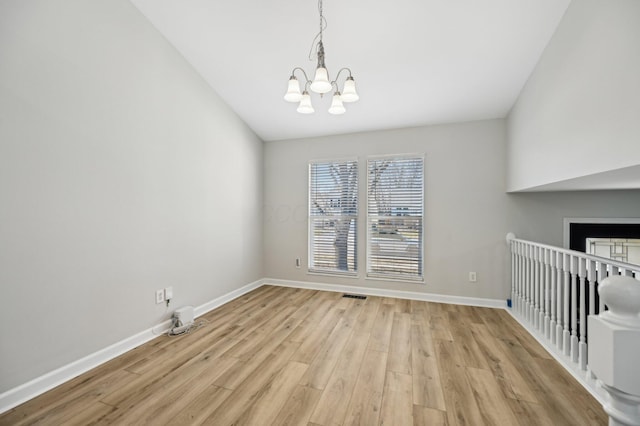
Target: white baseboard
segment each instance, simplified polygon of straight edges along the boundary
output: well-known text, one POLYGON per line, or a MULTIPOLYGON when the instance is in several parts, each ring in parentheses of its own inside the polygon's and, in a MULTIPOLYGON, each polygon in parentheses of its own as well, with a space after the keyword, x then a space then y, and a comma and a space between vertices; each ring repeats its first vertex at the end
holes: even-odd
MULTIPOLYGON (((169 319, 159 324, 82 358, 68 364, 0 394, 0 414, 35 397, 100 365, 113 359, 126 352, 151 340, 168 331, 171 324, 169 319)), ((263 280, 258 280, 195 308, 194 313, 196 317, 200 316, 238 297, 263 285, 263 280)))
POLYGON ((196 318, 207 313, 212 310, 237 298, 257 288, 262 286, 265 280, 261 279, 256 281, 217 298, 204 304, 194 308, 194 314, 196 318))
POLYGON ((265 278, 261 281, 266 285, 273 285, 287 287, 300 288, 338 292, 354 293, 365 295, 415 300, 442 303, 497 308, 506 308, 506 300, 488 299, 445 295, 429 293, 402 291, 365 287, 318 283, 314 282, 282 280, 265 278))

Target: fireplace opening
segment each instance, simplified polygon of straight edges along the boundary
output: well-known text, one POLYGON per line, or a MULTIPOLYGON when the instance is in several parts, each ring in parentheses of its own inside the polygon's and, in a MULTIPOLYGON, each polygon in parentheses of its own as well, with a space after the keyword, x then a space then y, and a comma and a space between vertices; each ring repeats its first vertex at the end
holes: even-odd
POLYGON ((569 247, 570 249, 622 262, 640 265, 640 219, 635 223, 605 223, 569 222, 569 247))

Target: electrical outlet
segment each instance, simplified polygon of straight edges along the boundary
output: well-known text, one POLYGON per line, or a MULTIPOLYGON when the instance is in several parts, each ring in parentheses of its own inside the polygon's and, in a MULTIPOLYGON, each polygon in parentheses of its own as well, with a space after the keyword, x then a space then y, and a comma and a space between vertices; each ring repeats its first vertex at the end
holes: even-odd
POLYGON ((164 289, 164 298, 165 300, 169 300, 173 298, 173 288, 172 286, 164 289))
POLYGON ((159 304, 164 302, 164 290, 162 289, 158 290, 156 290, 155 295, 156 304, 159 304))
POLYGON ((469 272, 469 281, 472 282, 477 282, 477 276, 476 272, 469 272))
POLYGON ((296 266, 296 268, 300 268, 301 264, 301 262, 300 258, 296 258, 295 264, 296 266))

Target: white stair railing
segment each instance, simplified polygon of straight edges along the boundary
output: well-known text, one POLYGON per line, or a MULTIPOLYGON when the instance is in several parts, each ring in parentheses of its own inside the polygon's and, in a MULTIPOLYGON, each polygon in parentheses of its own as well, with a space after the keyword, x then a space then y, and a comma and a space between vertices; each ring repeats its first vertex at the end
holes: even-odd
POLYGON ((624 276, 640 280, 640 266, 590 255, 580 252, 524 240, 518 239, 512 233, 506 236, 511 250, 512 311, 519 320, 535 330, 540 338, 558 354, 562 355, 579 370, 588 371, 588 347, 589 343, 587 317, 591 315, 598 315, 606 310, 605 303, 598 293, 599 286, 607 277, 624 276))

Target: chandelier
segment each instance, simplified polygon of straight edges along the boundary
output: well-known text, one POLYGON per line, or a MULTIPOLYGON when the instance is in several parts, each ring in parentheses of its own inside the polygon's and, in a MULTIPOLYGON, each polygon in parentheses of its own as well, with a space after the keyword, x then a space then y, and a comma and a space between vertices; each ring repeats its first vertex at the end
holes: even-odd
POLYGON ((343 114, 346 110, 343 103, 348 102, 356 102, 359 98, 355 86, 355 82, 352 76, 350 69, 345 67, 339 70, 334 80, 330 80, 329 74, 325 64, 325 53, 323 43, 323 31, 327 25, 326 20, 323 15, 322 0, 319 0, 318 5, 320 20, 320 30, 313 40, 311 49, 309 53, 309 60, 313 60, 311 54, 315 46, 317 53, 317 65, 313 81, 310 81, 305 71, 300 67, 295 67, 292 72, 288 84, 288 89, 284 97, 285 101, 292 102, 299 102, 297 112, 305 114, 315 113, 315 111, 311 102, 311 97, 308 90, 320 94, 321 97, 325 94, 335 89, 332 99, 331 105, 327 112, 334 114, 343 114), (348 72, 348 76, 344 82, 343 89, 344 90, 340 91, 337 83, 339 78, 343 71, 348 72), (296 71, 300 71, 304 77, 304 90, 301 91, 299 82, 295 74, 296 71))

